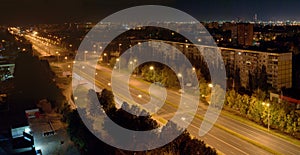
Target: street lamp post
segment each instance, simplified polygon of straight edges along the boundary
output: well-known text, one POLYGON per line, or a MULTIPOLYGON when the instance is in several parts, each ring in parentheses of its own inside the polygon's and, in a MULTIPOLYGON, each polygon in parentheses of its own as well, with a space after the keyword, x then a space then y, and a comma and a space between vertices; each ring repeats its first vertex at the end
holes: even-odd
MULTIPOLYGON (((105 59, 106 59, 107 55, 107 53, 104 53, 104 55, 105 59)), ((106 61, 108 60, 106 60, 104 60, 106 61)))
POLYGON ((141 42, 138 42, 139 52, 141 52, 141 42))
POLYGON ((57 56, 57 62, 59 62, 59 58, 60 54, 59 52, 56 52, 57 56))
POLYGON ((268 103, 263 102, 262 104, 263 106, 267 106, 268 110, 268 115, 267 113, 268 121, 268 132, 270 129, 270 104, 268 103))
POLYGON ((120 54, 121 52, 121 48, 122 44, 120 42, 119 44, 119 55, 122 55, 120 54))
POLYGON ((96 50, 97 45, 95 43, 93 46, 94 50, 96 50))
POLYGON ((120 65, 121 61, 120 63, 120 58, 117 58, 116 60, 118 63, 118 72, 120 72, 120 65))
POLYGON ((133 61, 130 61, 129 63, 131 66, 131 72, 133 69, 133 61))
POLYGON ((134 64, 134 68, 135 68, 137 63, 137 59, 135 59, 133 60, 134 64))
POLYGON ((154 72, 154 80, 156 76, 155 74, 154 67, 152 66, 150 66, 149 69, 154 72))
POLYGON ((182 79, 182 83, 183 85, 182 89, 184 90, 184 82, 183 75, 180 73, 178 73, 177 76, 182 79))
POLYGON ((86 61, 86 55, 88 52, 89 51, 84 51, 84 61, 86 61))

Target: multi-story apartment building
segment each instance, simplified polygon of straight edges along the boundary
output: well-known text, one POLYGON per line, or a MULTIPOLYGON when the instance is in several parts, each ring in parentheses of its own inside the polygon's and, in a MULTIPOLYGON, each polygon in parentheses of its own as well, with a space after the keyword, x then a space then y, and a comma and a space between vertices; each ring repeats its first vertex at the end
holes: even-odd
POLYGON ((253 45, 254 26, 253 24, 247 23, 224 23, 222 27, 223 30, 230 30, 231 32, 231 38, 232 40, 236 40, 236 43, 239 45, 245 46, 249 46, 253 45))
MULTIPOLYGON (((249 74, 255 75, 258 69, 262 69, 264 65, 267 76, 267 83, 271 85, 275 89, 279 90, 283 88, 292 88, 292 52, 279 52, 281 53, 256 51, 240 49, 218 47, 209 46, 197 45, 186 43, 174 42, 158 40, 153 41, 161 41, 169 44, 175 47, 184 53, 188 58, 196 59, 204 59, 201 55, 205 54, 209 59, 209 63, 217 67, 220 65, 220 60, 216 59, 216 55, 210 54, 212 50, 218 50, 220 51, 225 65, 227 70, 229 69, 232 74, 235 70, 239 69, 240 82, 243 87, 247 88, 249 84, 249 74), (200 48, 200 52, 196 51, 200 48)), ((170 52, 164 55, 169 57, 171 59, 176 57, 175 53, 170 52)), ((155 48, 165 51, 171 51, 160 47, 155 48)))
POLYGON ((257 69, 261 69, 264 65, 266 67, 267 79, 267 83, 271 85, 274 89, 288 88, 292 88, 292 52, 286 52, 276 53, 256 51, 238 49, 228 48, 221 48, 220 49, 223 57, 224 63, 229 66, 232 71, 233 71, 239 68, 240 72, 240 78, 242 86, 247 87, 249 80, 249 73, 254 74, 257 69))

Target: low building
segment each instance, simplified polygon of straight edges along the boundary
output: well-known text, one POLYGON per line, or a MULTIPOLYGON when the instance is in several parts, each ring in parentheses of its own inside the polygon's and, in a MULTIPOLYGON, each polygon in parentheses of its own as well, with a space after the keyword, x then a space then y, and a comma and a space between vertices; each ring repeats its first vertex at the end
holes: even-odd
POLYGON ((16 64, 0 64, 0 81, 2 81, 12 78, 13 76, 15 65, 16 64))
POLYGON ((24 111, 22 112, 12 112, 8 113, 0 112, 1 116, 7 116, 3 118, 7 118, 6 125, 2 120, 1 123, 4 123, 0 125, 2 126, 4 125, 7 127, 3 128, 3 126, 0 131, 1 141, 5 141, 5 145, 0 145, 3 149, 2 151, 6 154, 30 154, 35 155, 36 153, 34 145, 34 140, 33 135, 30 129, 27 118, 24 111))

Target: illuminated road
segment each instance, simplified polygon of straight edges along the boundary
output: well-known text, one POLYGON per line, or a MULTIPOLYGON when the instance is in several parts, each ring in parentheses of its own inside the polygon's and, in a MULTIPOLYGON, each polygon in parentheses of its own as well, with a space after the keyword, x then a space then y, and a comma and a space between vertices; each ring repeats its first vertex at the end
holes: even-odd
MULTIPOLYGON (((290 143, 282 139, 272 135, 266 132, 249 126, 221 115, 218 119, 217 124, 248 138, 249 139, 264 145, 269 148, 277 152, 284 154, 299 154, 300 147, 290 143)), ((210 145, 217 149, 223 153, 228 154, 268 154, 264 150, 248 142, 218 128, 214 127, 206 136, 200 138, 204 140, 210 145)), ((110 89, 110 88, 107 84, 111 82, 110 74, 111 70, 97 65, 97 75, 95 75, 96 80, 95 83, 100 87, 110 89)), ((168 121, 174 114, 177 108, 169 104, 165 104, 162 108, 158 113, 158 117, 162 117, 168 121)), ((135 89, 131 89, 131 95, 137 100, 142 100, 141 103, 149 102, 149 95, 141 91, 135 89), (141 99, 137 97, 142 94, 143 98, 141 99)), ((195 117, 195 118, 189 128, 189 132, 194 135, 198 135, 199 129, 201 122, 200 118, 195 117)), ((176 92, 172 91, 168 91, 167 101, 171 103, 177 104, 181 96, 176 92)), ((148 90, 149 84, 144 83, 137 80, 131 80, 130 83, 133 87, 131 88, 138 88, 144 90, 148 90)), ((91 73, 90 73, 80 75, 82 76, 90 81, 92 81, 91 73)), ((203 109, 199 109, 198 114, 203 117, 205 110, 203 109)), ((189 111, 187 106, 187 112, 189 111)), ((126 90, 122 90, 125 92, 126 90)))
MULTIPOLYGON (((225 116, 221 115, 218 119, 216 124, 223 127, 214 127, 210 132, 203 137, 199 137, 201 139, 211 146, 215 148, 219 151, 225 154, 270 154, 270 153, 259 147, 252 144, 248 141, 238 137, 246 137, 247 139, 259 144, 263 145, 268 148, 282 154, 300 154, 300 146, 291 143, 281 138, 272 135, 267 132, 260 130, 244 124, 238 121, 229 118, 225 116), (232 134, 223 129, 231 130, 241 136, 238 136, 232 134)), ((157 113, 154 117, 164 118, 165 120, 169 120, 174 114, 177 109, 178 102, 180 98, 180 94, 174 91, 168 90, 167 102, 157 113)), ((93 81, 94 76, 96 78, 95 82, 97 87, 110 89, 109 83, 111 82, 110 74, 111 70, 101 66, 97 66, 97 75, 93 75, 92 73, 82 73, 80 76, 85 80, 89 81, 93 81)), ((144 92, 149 90, 149 83, 141 82, 132 78, 130 81, 130 91, 132 96, 136 102, 140 103, 144 103, 149 101, 149 95, 144 92), (142 98, 138 97, 142 94, 142 98)), ((188 128, 188 131, 194 136, 198 137, 199 130, 202 121, 200 118, 204 116, 205 110, 199 108, 197 114, 198 117, 194 117, 194 118, 191 124, 188 128)), ((40 47, 39 50, 43 49, 41 42, 36 41, 32 41, 33 45, 40 47)), ((48 48, 54 48, 49 51, 56 51, 58 50, 56 46, 51 46, 45 49, 45 45, 43 50, 49 50, 48 48)), ((189 112, 188 105, 186 105, 186 112, 189 112)), ((126 97, 119 100, 126 100, 126 97)), ((126 90, 120 90, 123 91, 128 91, 126 90)))

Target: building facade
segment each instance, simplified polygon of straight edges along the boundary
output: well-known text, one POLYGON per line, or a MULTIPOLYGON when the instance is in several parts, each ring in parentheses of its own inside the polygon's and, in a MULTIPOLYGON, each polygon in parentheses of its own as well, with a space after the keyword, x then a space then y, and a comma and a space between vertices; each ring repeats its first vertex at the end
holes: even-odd
MULTIPOLYGON (((217 47, 198 45, 191 44, 187 43, 174 42, 158 40, 152 40, 155 41, 161 41, 169 44, 175 47, 181 51, 190 59, 198 60, 203 59, 202 55, 206 54, 206 56, 210 61, 209 63, 217 68, 222 67, 219 60, 215 58, 219 58, 212 54, 210 54, 212 50, 218 50, 222 56, 227 73, 231 73, 235 74, 236 70, 239 69, 239 73, 241 85, 246 88, 249 88, 249 74, 256 75, 258 70, 262 70, 263 66, 264 66, 267 78, 267 83, 274 88, 278 90, 285 88, 292 88, 292 52, 283 52, 279 53, 256 51, 240 49, 217 47), (201 52, 196 52, 199 48, 201 52)), ((174 59, 176 56, 176 54, 172 52, 164 53, 164 56, 174 59)), ((164 51, 170 51, 169 49, 165 49, 162 47, 153 47, 164 51)))
POLYGON ((226 22, 228 23, 224 23, 222 27, 223 30, 227 30, 231 31, 231 39, 235 41, 237 45, 245 46, 249 46, 253 45, 254 29, 254 25, 250 23, 232 23, 226 22))
POLYGON ((249 74, 255 74, 257 70, 265 66, 266 71, 267 75, 267 83, 271 85, 275 89, 279 90, 283 88, 292 88, 292 52, 281 53, 277 53, 265 52, 245 50, 240 49, 226 48, 220 48, 222 52, 221 51, 225 65, 229 66, 230 70, 235 71, 238 67, 240 71, 240 77, 241 83, 243 87, 248 87, 249 79, 249 74))

